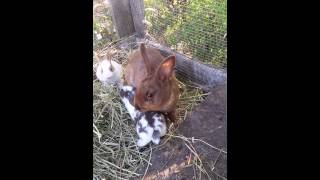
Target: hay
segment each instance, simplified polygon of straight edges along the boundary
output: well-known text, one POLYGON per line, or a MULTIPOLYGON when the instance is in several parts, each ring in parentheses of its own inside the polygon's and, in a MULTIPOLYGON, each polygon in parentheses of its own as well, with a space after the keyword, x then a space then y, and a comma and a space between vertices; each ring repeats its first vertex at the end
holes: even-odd
MULTIPOLYGON (((98 60, 93 58, 94 79, 93 84, 93 175, 95 179, 127 179, 139 176, 144 174, 137 174, 137 170, 147 165, 152 154, 151 155, 152 148, 157 148, 166 143, 170 136, 165 136, 157 146, 153 145, 142 152, 139 152, 137 145, 135 143, 137 136, 135 129, 130 119, 130 117, 120 99, 118 91, 116 87, 105 87, 95 78, 95 71, 98 60)), ((202 101, 204 95, 200 89, 184 84, 181 81, 179 84, 181 92, 180 101, 178 105, 177 112, 178 122, 181 123, 186 117, 189 112, 191 112, 194 105, 202 101)), ((99 57, 106 56, 119 63, 123 64, 127 64, 127 55, 132 50, 131 48, 119 49, 117 43, 112 43, 101 49, 96 49, 95 51, 99 57)), ((169 134, 175 133, 173 127, 169 127, 169 134)))
POLYGON ((192 162, 187 164, 191 164, 193 167, 194 172, 195 176, 195 179, 201 179, 201 175, 202 173, 206 175, 206 177, 204 178, 212 179, 205 168, 204 169, 204 164, 198 153, 193 145, 195 143, 193 142, 198 142, 202 143, 215 150, 219 151, 219 154, 215 160, 211 169, 211 172, 221 179, 224 180, 228 179, 224 177, 217 173, 213 171, 215 168, 215 166, 219 157, 222 153, 226 155, 227 155, 227 152, 224 150, 220 148, 214 146, 208 143, 201 139, 197 139, 193 137, 192 138, 188 138, 182 135, 177 135, 169 134, 168 132, 167 136, 170 138, 175 138, 183 140, 184 144, 189 150, 193 155, 192 162))

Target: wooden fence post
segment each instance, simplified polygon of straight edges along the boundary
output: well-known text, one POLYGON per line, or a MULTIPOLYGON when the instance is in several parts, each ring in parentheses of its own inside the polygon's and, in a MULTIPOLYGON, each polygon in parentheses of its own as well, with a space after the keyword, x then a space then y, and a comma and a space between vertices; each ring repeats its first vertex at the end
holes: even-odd
POLYGON ((130 0, 109 0, 109 1, 111 8, 113 22, 116 30, 119 37, 120 38, 126 37, 131 35, 135 33, 135 29, 134 24, 132 17, 130 5, 130 0))
POLYGON ((145 34, 144 29, 144 22, 143 24, 144 16, 144 5, 143 0, 109 0, 109 1, 111 8, 113 23, 119 37, 120 38, 127 37, 131 35, 136 34, 138 38, 143 38, 145 34))
POLYGON ((144 5, 143 0, 130 0, 131 12, 134 24, 135 30, 137 34, 136 34, 138 38, 144 38, 145 33, 144 28, 144 22, 143 24, 144 16, 144 5))

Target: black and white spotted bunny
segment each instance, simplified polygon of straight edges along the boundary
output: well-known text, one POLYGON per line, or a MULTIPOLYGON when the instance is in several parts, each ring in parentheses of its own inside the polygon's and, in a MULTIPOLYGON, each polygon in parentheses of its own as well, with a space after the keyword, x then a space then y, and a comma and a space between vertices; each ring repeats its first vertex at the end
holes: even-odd
POLYGON ((132 104, 133 99, 135 91, 135 88, 131 86, 122 86, 120 89, 120 95, 121 99, 129 113, 135 125, 137 134, 138 134, 139 138, 137 141, 137 145, 140 147, 143 147, 150 143, 151 141, 155 144, 159 144, 160 140, 160 138, 166 134, 167 130, 165 116, 159 112, 142 112, 136 109, 132 104))

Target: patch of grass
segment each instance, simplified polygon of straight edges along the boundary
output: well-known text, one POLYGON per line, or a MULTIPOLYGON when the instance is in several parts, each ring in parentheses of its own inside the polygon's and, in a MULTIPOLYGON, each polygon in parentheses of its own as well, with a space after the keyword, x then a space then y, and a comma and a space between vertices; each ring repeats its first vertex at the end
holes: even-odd
POLYGON ((144 0, 146 9, 145 13, 146 19, 149 22, 147 28, 149 34, 162 43, 167 45, 176 50, 193 58, 198 59, 207 64, 213 65, 218 68, 222 68, 226 69, 227 59, 227 41, 226 37, 227 29, 227 5, 226 7, 227 0, 175 0, 171 1, 151 0, 144 0))
POLYGON ((94 49, 103 47, 104 45, 117 39, 116 32, 113 26, 112 18, 110 14, 110 8, 108 8, 104 2, 100 0, 93 0, 93 45, 94 49))

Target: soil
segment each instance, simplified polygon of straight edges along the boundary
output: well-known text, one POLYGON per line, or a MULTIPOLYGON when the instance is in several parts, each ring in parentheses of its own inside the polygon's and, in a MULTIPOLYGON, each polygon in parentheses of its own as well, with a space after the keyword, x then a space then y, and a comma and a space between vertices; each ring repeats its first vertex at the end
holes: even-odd
MULTIPOLYGON (((195 149, 203 163, 208 175, 201 173, 201 179, 227 179, 227 154, 218 150, 221 149, 227 153, 227 90, 226 85, 216 87, 209 92, 211 92, 201 104, 194 108, 192 113, 180 124, 175 133, 190 138, 200 139, 217 148, 215 149, 199 141, 195 141, 191 144, 195 149)), ((179 138, 171 138, 169 141, 153 150, 150 165, 144 179, 162 179, 175 180, 173 179, 184 180, 199 179, 199 171, 192 164, 192 160, 196 159, 185 144, 187 143, 179 138)), ((144 175, 147 164, 144 168, 137 172, 144 175)), ((142 179, 142 176, 137 178, 138 179, 142 179)))

